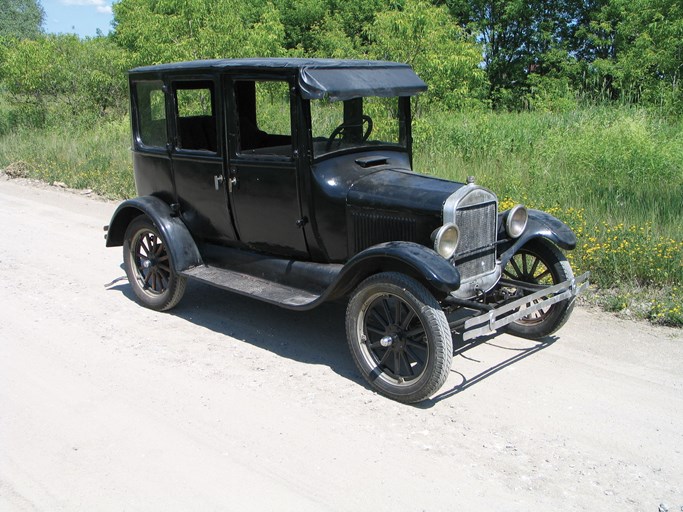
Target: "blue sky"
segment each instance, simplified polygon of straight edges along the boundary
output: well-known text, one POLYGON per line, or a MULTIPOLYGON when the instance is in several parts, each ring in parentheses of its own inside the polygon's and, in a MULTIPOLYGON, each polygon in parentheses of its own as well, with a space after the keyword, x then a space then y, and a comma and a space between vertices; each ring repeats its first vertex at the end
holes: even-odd
POLYGON ((44 27, 46 33, 75 33, 82 37, 89 36, 95 36, 98 28, 106 35, 111 29, 112 14, 111 9, 112 0, 39 0, 46 13, 44 27))

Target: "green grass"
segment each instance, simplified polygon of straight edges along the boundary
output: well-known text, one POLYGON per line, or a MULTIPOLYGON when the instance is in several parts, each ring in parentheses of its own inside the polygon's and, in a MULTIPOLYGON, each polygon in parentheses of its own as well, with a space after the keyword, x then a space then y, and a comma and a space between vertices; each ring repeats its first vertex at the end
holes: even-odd
POLYGON ((561 114, 531 113, 508 113, 438 114, 418 120, 415 132, 416 148, 415 166, 417 170, 463 181, 467 175, 475 175, 478 183, 493 189, 499 196, 547 206, 573 207, 585 210, 588 222, 597 225, 602 223, 636 225, 653 224, 661 235, 681 237, 683 222, 681 199, 683 192, 683 120, 669 121, 649 114, 643 110, 594 108, 561 114))
MULTIPOLYGON (((588 108, 566 113, 430 113, 414 120, 415 170, 463 182, 469 174, 499 195, 502 209, 518 202, 553 213, 573 228, 579 239, 578 248, 568 254, 576 273, 589 270, 600 289, 597 301, 609 310, 624 312, 659 323, 683 326, 683 273, 683 119, 664 119, 646 111, 625 108, 588 108)), ((103 121, 51 123, 50 128, 0 127, 0 168, 9 167, 48 182, 64 182, 68 187, 87 188, 114 199, 135 196, 131 165, 129 123, 125 117, 103 121)))
POLYGON ((440 113, 417 119, 415 126, 415 170, 461 181, 469 175, 498 194, 503 208, 518 202, 550 212, 571 225, 579 239, 578 248, 568 254, 576 273, 588 270, 601 291, 599 302, 609 309, 622 311, 660 323, 682 326, 683 279, 683 121, 666 119, 640 109, 620 108, 588 108, 568 113, 503 113, 481 112, 452 114, 440 113), (629 301, 609 299, 625 294, 628 289, 629 301), (627 304, 620 309, 614 305, 627 304))
POLYGON ((72 188, 89 188, 102 195, 112 198, 126 198, 135 196, 130 149, 130 133, 129 122, 125 117, 91 124, 93 126, 73 125, 67 122, 62 125, 39 129, 23 127, 0 136, 0 168, 11 166, 18 173, 50 183, 61 182, 72 188))

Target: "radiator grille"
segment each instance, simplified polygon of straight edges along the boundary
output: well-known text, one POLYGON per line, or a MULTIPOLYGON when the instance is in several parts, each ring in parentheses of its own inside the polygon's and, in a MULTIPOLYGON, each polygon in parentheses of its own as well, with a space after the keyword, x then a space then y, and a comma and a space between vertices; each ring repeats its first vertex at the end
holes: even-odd
POLYGON ((459 208, 456 212, 455 220, 460 232, 460 241, 454 259, 463 280, 492 271, 495 267, 496 258, 494 245, 496 241, 497 225, 497 203, 493 201, 459 208))
POLYGON ((351 214, 353 225, 355 253, 364 249, 380 243, 399 240, 406 241, 414 241, 416 237, 416 224, 415 219, 393 214, 372 212, 356 211, 352 211, 351 214))

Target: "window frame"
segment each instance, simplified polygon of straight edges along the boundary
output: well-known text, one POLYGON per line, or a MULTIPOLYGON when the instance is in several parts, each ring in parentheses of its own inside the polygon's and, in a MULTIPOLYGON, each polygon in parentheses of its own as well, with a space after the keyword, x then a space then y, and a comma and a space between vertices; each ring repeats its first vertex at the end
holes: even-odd
POLYGON ((130 84, 131 94, 131 102, 133 134, 133 145, 136 151, 157 152, 167 152, 170 135, 169 126, 169 117, 167 95, 167 86, 165 80, 161 77, 151 77, 132 80, 130 84), (141 115, 142 111, 138 86, 142 84, 154 84, 152 83, 160 84, 160 88, 156 89, 162 93, 164 102, 164 121, 165 141, 160 145, 147 144, 143 139, 142 132, 143 123, 141 115))
POLYGON ((224 86, 225 96, 230 102, 230 132, 229 141, 231 158, 240 161, 254 160, 287 163, 293 163, 297 158, 299 153, 298 148, 298 98, 296 92, 296 74, 287 75, 267 73, 255 73, 245 74, 239 73, 229 75, 224 86), (286 155, 274 153, 266 153, 256 152, 252 149, 242 150, 241 145, 241 125, 239 117, 239 108, 237 94, 237 82, 282 82, 288 87, 290 130, 290 152, 286 155))
POLYGON ((171 144, 174 153, 203 156, 218 156, 222 155, 223 126, 222 115, 222 104, 220 96, 220 83, 214 75, 178 75, 168 77, 172 115, 171 129, 172 128, 171 144), (215 140, 215 150, 200 148, 187 148, 180 146, 180 132, 179 125, 181 117, 179 111, 178 99, 177 94, 178 90, 192 90, 195 89, 208 89, 211 93, 211 98, 212 118, 214 122, 215 131, 216 135, 215 140), (179 84, 185 85, 192 84, 210 84, 212 88, 206 87, 178 87, 179 84))

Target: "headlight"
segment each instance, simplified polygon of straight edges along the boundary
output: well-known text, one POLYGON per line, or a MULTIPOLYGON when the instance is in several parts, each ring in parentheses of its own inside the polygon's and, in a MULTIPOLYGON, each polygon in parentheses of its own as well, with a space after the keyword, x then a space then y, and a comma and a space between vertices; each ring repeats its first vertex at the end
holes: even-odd
POLYGON ((526 227, 528 219, 528 213, 526 207, 522 205, 515 205, 510 211, 506 220, 506 230, 509 236, 513 238, 518 238, 524 231, 526 227))
POLYGON ((448 223, 439 228, 434 239, 434 248, 437 253, 446 259, 450 259, 454 254, 457 248, 459 239, 459 230, 455 224, 448 223))

